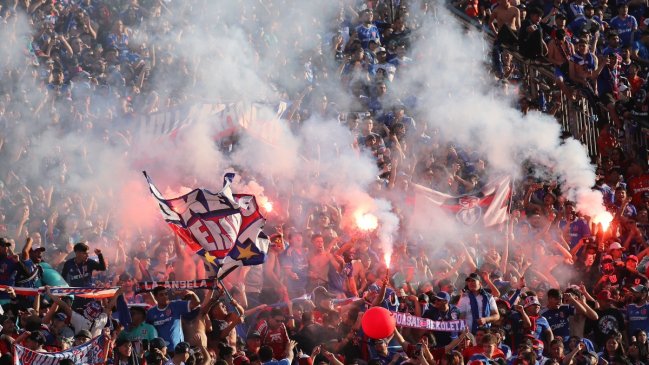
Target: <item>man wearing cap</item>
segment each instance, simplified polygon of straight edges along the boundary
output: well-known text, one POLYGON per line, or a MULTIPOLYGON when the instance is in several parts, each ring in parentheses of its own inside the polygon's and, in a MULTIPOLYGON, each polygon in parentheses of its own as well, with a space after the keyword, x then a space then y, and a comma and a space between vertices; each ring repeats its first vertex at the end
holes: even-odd
POLYGON ((174 356, 164 364, 167 365, 184 365, 189 359, 193 352, 188 342, 179 342, 174 348, 174 356))
MULTIPOLYGON (((432 306, 424 312, 423 317, 436 321, 447 321, 458 320, 460 317, 460 311, 456 306, 449 304, 451 297, 447 292, 441 291, 432 296, 432 306)), ((449 344, 454 339, 458 337, 458 332, 452 332, 432 331, 437 341, 437 347, 443 347, 449 344)))
POLYGON ((59 312, 53 316, 51 324, 47 323, 52 333, 61 341, 64 339, 68 338, 70 339, 74 337, 75 333, 68 324, 67 317, 64 313, 59 312))
POLYGON ((131 341, 139 341, 146 340, 151 341, 158 336, 156 328, 152 325, 146 322, 146 307, 139 305, 134 305, 129 308, 132 321, 129 327, 121 331, 118 338, 124 338, 131 341))
POLYGON ((324 317, 330 312, 334 311, 334 308, 332 300, 335 296, 335 295, 327 291, 327 289, 321 286, 315 288, 312 293, 312 301, 315 306, 314 310, 312 311, 314 324, 324 325, 324 317))
POLYGON ((645 333, 649 333, 649 305, 647 302, 647 293, 649 290, 645 285, 640 284, 635 286, 631 287, 631 291, 633 294, 633 302, 626 305, 625 315, 628 325, 628 333, 629 337, 634 336, 637 331, 640 330, 644 331, 645 333))
POLYGON ((609 290, 603 290, 598 293, 596 297, 599 307, 596 311, 598 315, 598 321, 588 321, 594 329, 594 335, 593 339, 597 346, 603 347, 608 337, 615 331, 622 333, 623 337, 626 338, 626 329, 624 316, 622 312, 613 305, 613 299, 609 290))
POLYGON ((500 317, 495 299, 492 295, 488 293, 482 288, 480 278, 477 273, 471 273, 465 280, 467 286, 463 294, 458 303, 458 309, 460 312, 461 319, 465 319, 473 334, 481 326, 489 326, 494 322, 498 321, 500 317))
POLYGON ((638 272, 637 268, 639 260, 637 256, 633 255, 630 255, 626 257, 624 269, 620 271, 624 272, 622 275, 623 287, 629 289, 633 287, 641 284, 646 285, 648 280, 646 276, 638 272))
POLYGON ((42 254, 46 249, 43 247, 33 247, 33 238, 28 237, 22 250, 20 258, 22 262, 24 270, 19 270, 16 279, 16 286, 32 288, 36 286, 36 281, 41 279, 43 271, 39 264, 42 262, 42 254))
POLYGON ((92 339, 92 335, 89 330, 83 329, 78 331, 74 337, 73 347, 74 346, 79 346, 91 340, 92 339))
MULTIPOLYGON (((19 261, 13 253, 11 249, 12 244, 10 240, 4 237, 0 237, 0 285, 14 286, 18 267, 19 267, 19 261)), ((10 298, 6 291, 0 291, 0 304, 5 304, 9 302, 10 298)))
MULTIPOLYGON (((378 364, 383 365, 394 364, 394 358, 398 356, 398 352, 394 349, 388 347, 388 342, 384 339, 376 339, 372 340, 374 353, 375 354, 369 362, 378 361, 378 364)), ((401 355, 403 361, 405 360, 406 354, 401 355)), ((397 361, 396 364, 402 363, 401 361, 397 361)))
POLYGON ((515 313, 512 313, 511 318, 513 329, 515 335, 513 340, 518 340, 526 336, 531 336, 536 339, 543 340, 548 344, 554 339, 554 335, 546 318, 540 315, 541 306, 537 296, 533 295, 530 295, 525 298, 523 306, 519 305, 514 306, 515 313))
MULTIPOLYGON (((620 287, 622 283, 623 273, 624 268, 621 261, 615 261, 612 255, 608 254, 604 254, 600 260, 600 270, 602 274, 600 278, 597 282, 594 287, 596 291, 601 289, 613 287, 620 287)), ((609 252, 616 254, 615 250, 621 252, 621 245, 614 241, 610 246, 609 252)))

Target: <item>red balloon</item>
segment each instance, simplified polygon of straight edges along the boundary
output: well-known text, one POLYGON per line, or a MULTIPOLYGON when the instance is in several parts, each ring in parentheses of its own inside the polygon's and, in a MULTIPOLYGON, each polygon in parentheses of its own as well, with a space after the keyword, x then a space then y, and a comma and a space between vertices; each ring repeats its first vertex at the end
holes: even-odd
POLYGON ((393 334, 396 326, 396 318, 386 309, 382 307, 372 307, 363 315, 362 322, 362 328, 364 333, 369 337, 373 339, 383 339, 393 334))

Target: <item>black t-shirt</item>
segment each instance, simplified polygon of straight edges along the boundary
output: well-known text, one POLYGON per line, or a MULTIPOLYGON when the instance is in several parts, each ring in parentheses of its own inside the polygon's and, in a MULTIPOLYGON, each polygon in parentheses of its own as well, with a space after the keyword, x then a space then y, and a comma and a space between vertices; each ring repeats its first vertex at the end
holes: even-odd
POLYGON ((604 310, 600 309, 595 310, 600 318, 596 321, 589 320, 587 324, 592 331, 593 331, 595 343, 600 347, 604 345, 607 338, 613 331, 619 331, 620 333, 624 333, 625 327, 624 317, 622 313, 619 309, 612 307, 604 310))

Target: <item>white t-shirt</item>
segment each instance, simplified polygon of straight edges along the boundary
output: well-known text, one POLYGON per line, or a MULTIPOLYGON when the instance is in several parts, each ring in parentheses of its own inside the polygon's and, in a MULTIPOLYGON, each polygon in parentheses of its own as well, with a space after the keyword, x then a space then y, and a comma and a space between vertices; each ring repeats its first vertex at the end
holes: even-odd
MULTIPOLYGON (((469 329, 471 328, 473 321, 471 306, 469 297, 467 294, 463 294, 460 299, 457 305, 461 315, 464 318, 469 329)), ((491 295, 489 302, 490 313, 491 315, 497 312, 497 306, 495 298, 491 295)), ((477 295, 476 298, 477 303, 479 312, 482 313, 483 304, 484 296, 480 295, 477 295)))
POLYGON ((70 320, 71 325, 77 334, 81 330, 87 330, 91 332, 92 338, 99 336, 106 325, 108 321, 108 317, 106 313, 101 313, 94 321, 94 322, 87 319, 82 315, 78 313, 73 311, 70 320))

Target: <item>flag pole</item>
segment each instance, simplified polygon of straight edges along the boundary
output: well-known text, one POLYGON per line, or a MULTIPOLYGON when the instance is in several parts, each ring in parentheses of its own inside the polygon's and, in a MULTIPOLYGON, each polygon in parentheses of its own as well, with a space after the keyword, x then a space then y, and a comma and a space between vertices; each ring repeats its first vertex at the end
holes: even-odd
MULTIPOLYGON (((229 291, 226 287, 223 282, 223 279, 231 273, 237 268, 240 266, 234 266, 230 268, 225 272, 217 277, 216 275, 215 277, 217 281, 217 282, 221 287, 223 291, 230 303, 234 300, 234 299, 229 291)), ((238 316, 242 316, 243 314, 238 310, 237 306, 233 305, 234 309, 238 316)), ((219 269, 223 266, 219 263, 218 265, 217 274, 219 269)))
POLYGON ((507 215, 507 221, 505 229, 505 247, 503 251, 503 255, 501 258, 503 264, 499 268, 503 276, 506 274, 507 268, 507 264, 509 257, 509 251, 511 231, 513 231, 513 221, 511 213, 512 208, 513 204, 514 188, 514 178, 510 182, 510 193, 508 210, 507 215))

